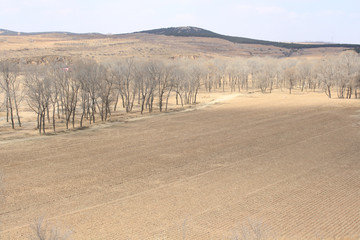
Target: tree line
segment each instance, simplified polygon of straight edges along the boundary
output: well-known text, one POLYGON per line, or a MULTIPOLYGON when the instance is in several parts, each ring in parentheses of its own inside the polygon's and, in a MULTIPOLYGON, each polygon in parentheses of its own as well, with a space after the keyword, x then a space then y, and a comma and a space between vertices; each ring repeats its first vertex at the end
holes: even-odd
POLYGON ((20 105, 29 107, 37 116, 37 128, 40 133, 45 133, 51 127, 55 133, 59 123, 65 125, 66 129, 78 127, 83 127, 85 122, 91 124, 97 121, 106 121, 111 115, 119 109, 118 103, 128 114, 136 107, 142 115, 144 111, 152 112, 155 108, 159 112, 168 111, 169 99, 173 98, 177 105, 195 104, 200 90, 211 92, 216 90, 234 92, 247 91, 257 89, 263 93, 270 93, 275 89, 287 89, 291 95, 294 88, 305 91, 323 90, 330 99, 333 95, 335 90, 338 98, 360 98, 360 59, 358 54, 353 51, 346 51, 338 55, 312 59, 301 59, 287 58, 279 59, 267 57, 220 59, 174 59, 154 59, 148 60, 131 58, 102 63, 87 59, 55 61, 39 65, 22 65, 8 60, 0 62, 0 88, 2 99, 0 103, 0 108, 6 112, 6 119, 14 130, 16 125, 21 128, 20 105))

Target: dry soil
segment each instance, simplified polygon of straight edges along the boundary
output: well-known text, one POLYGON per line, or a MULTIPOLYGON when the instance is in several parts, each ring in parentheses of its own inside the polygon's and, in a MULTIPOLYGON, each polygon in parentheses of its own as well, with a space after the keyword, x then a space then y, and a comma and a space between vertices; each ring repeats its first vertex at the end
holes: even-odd
POLYGON ((73 239, 231 239, 239 238, 249 225, 258 226, 268 238, 297 239, 358 239, 360 234, 360 111, 359 100, 327 99, 324 94, 311 93, 290 95, 285 93, 257 94, 241 95, 198 110, 159 115, 136 121, 109 124, 104 127, 64 134, 12 141, 0 142, 0 167, 3 180, 0 213, 1 239, 28 239, 33 233, 30 225, 42 216, 52 226, 71 230, 73 239))

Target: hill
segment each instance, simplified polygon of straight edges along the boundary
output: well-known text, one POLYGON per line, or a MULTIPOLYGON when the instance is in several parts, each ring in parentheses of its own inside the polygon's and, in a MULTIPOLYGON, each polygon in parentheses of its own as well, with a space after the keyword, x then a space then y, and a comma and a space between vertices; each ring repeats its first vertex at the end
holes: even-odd
POLYGON ((48 34, 46 35, 54 34, 58 35, 75 36, 92 38, 93 37, 98 37, 107 36, 100 33, 77 33, 62 31, 58 31, 40 32, 18 32, 10 30, 4 29, 0 29, 0 36, 14 36, 18 35, 25 36, 32 36, 41 35, 48 34))
POLYGON ((236 57, 265 56, 278 57, 315 56, 322 56, 326 54, 337 54, 348 49, 360 49, 359 45, 337 45, 314 43, 298 43, 296 48, 288 44, 259 40, 221 35, 204 29, 192 27, 181 27, 177 28, 165 28, 133 33, 106 35, 108 34, 92 33, 50 32, 26 33, 0 29, 0 39, 2 55, 0 57, 6 59, 12 58, 28 62, 44 62, 44 56, 51 59, 55 56, 66 57, 89 57, 94 58, 100 61, 107 59, 122 57, 142 57, 146 58, 150 57, 187 58, 196 58, 201 57, 210 58, 215 56, 236 57), (281 44, 285 45, 285 47, 277 47, 281 44))
MULTIPOLYGON (((233 43, 242 44, 249 44, 271 46, 282 48, 291 49, 327 48, 344 48, 353 49, 360 53, 360 44, 344 44, 322 43, 294 43, 278 42, 240 37, 224 35, 200 28, 189 26, 184 27, 174 27, 155 29, 136 32, 134 34, 141 33, 159 35, 182 37, 195 37, 214 38, 221 39, 229 41, 233 43)), ((104 38, 109 37, 109 35, 98 33, 77 33, 60 31, 42 32, 18 32, 10 30, 4 29, 0 29, 0 36, 10 36, 23 35, 27 36, 49 34, 58 34, 68 36, 83 38, 104 38)), ((128 34, 116 34, 111 37, 117 37, 126 35, 128 34)))
POLYGON ((2 35, 6 36, 7 34, 7 36, 18 35, 18 32, 13 31, 5 29, 0 29, 0 35, 2 35))
POLYGON ((356 44, 327 44, 329 43, 322 44, 316 43, 312 44, 290 43, 278 42, 262 40, 252 39, 250 38, 238 37, 223 35, 207 30, 195 27, 188 26, 186 27, 176 27, 164 28, 149 30, 138 32, 139 33, 144 33, 162 35, 170 36, 193 37, 199 37, 218 38, 226 40, 234 43, 243 44, 255 44, 273 46, 282 48, 293 49, 315 48, 326 47, 338 47, 356 49, 359 53, 360 49, 360 45, 356 44))

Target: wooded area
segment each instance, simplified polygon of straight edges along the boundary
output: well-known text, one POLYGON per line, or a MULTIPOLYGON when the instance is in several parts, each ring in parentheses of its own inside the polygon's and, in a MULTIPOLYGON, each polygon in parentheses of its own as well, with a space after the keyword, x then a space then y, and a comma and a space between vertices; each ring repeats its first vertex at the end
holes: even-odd
POLYGON ((264 93, 270 93, 275 89, 287 89, 290 95, 295 88, 301 91, 310 91, 323 90, 330 99, 336 93, 337 98, 360 98, 360 57, 355 51, 346 51, 337 56, 326 56, 321 58, 307 59, 258 57, 222 59, 150 59, 132 58, 100 63, 90 59, 65 60, 49 62, 42 64, 20 64, 10 60, 0 62, 0 86, 1 94, 0 111, 6 112, 6 121, 10 123, 12 128, 21 127, 21 105, 24 104, 33 110, 37 117, 37 129, 41 135, 51 128, 55 133, 58 122, 65 122, 66 129, 78 127, 82 128, 85 120, 90 124, 98 121, 105 121, 119 108, 118 104, 128 112, 132 112, 135 106, 142 113, 146 111, 151 112, 155 110, 162 112, 168 110, 169 98, 176 98, 176 104, 182 106, 197 103, 197 95, 200 90, 211 92, 215 90, 234 92, 245 92, 258 90, 264 93))

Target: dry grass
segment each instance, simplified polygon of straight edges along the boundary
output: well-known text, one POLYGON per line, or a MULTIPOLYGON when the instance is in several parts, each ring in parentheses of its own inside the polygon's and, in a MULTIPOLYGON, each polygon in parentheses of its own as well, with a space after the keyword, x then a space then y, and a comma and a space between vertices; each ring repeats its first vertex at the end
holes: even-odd
MULTIPOLYGON (((64 35, 49 35, 27 36, 0 36, 1 48, 2 54, 0 58, 20 58, 24 61, 37 61, 44 56, 49 56, 82 57, 93 58, 100 61, 108 61, 115 58, 132 57, 139 57, 150 58, 154 57, 177 58, 196 58, 200 57, 207 58, 215 57, 264 56, 283 57, 290 50, 269 46, 242 44, 236 44, 223 40, 211 38, 176 37, 144 34, 133 34, 123 35, 115 37, 111 36, 100 38, 76 38, 64 35)), ((296 57, 303 56, 320 56, 331 53, 339 53, 345 49, 341 48, 317 48, 315 49, 306 49, 295 52, 292 56, 296 57)))

